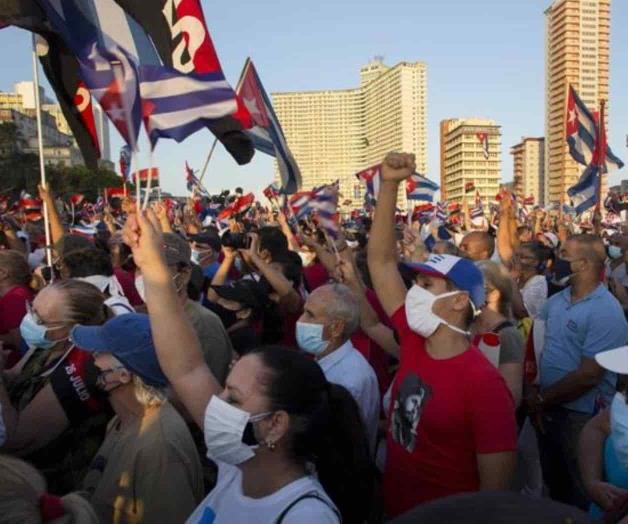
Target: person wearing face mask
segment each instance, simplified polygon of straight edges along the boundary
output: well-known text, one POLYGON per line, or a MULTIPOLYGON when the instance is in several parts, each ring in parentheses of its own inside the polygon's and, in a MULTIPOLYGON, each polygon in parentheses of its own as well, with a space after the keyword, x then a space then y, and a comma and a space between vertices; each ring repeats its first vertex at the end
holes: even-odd
POLYGON ((539 368, 541 388, 527 399, 527 407, 531 418, 536 424, 543 475, 551 496, 556 500, 586 509, 588 505, 577 464, 576 445, 582 428, 598 410, 611 403, 616 377, 597 363, 594 357, 600 352, 626 344, 628 340, 628 328, 622 308, 600 280, 606 255, 602 240, 598 236, 583 234, 570 237, 561 248, 559 257, 570 265, 569 287, 550 298, 538 317, 546 326, 539 368))
POLYGON ((578 459, 584 487, 588 496, 592 502, 590 513, 592 517, 601 518, 603 513, 611 510, 628 496, 628 345, 614 350, 598 353, 595 358, 599 365, 608 371, 618 375, 617 390, 609 408, 603 410, 594 417, 584 426, 579 440, 578 459))
POLYGON ((366 439, 355 402, 345 388, 328 383, 318 365, 302 353, 275 347, 266 347, 244 356, 232 368, 223 391, 200 356, 199 343, 176 298, 176 293, 160 251, 161 237, 155 215, 149 210, 143 215, 130 217, 125 227, 125 237, 144 276, 151 328, 160 366, 175 392, 199 427, 203 428, 209 457, 216 461, 219 470, 217 485, 187 521, 188 523, 245 524, 250 522, 273 523, 336 523, 361 524, 369 517, 374 494, 374 476, 366 439))
POLYGON ((469 260, 447 255, 433 255, 423 264, 408 265, 415 273, 414 285, 408 292, 397 268, 395 244, 394 215, 399 184, 416 172, 414 154, 389 153, 382 164, 380 190, 368 248, 368 264, 375 291, 397 334, 400 344, 400 366, 393 383, 387 440, 387 459, 384 475, 384 500, 388 516, 396 516, 424 502, 466 491, 508 489, 515 469, 516 425, 512 397, 498 371, 469 340, 469 328, 476 311, 485 304, 484 282, 480 270, 469 260))
POLYGON ((298 345, 303 351, 313 356, 321 367, 328 381, 341 385, 350 392, 358 404, 369 439, 369 444, 374 453, 379 419, 380 405, 379 385, 374 370, 358 350, 352 345, 351 338, 360 325, 359 302, 350 289, 342 284, 330 284, 318 288, 308 297, 303 312, 296 325, 296 337, 298 345))
POLYGON ((544 274, 548 257, 547 248, 536 242, 522 243, 517 248, 513 257, 513 267, 511 273, 516 284, 513 289, 513 296, 512 307, 514 316, 519 319, 529 317, 534 319, 538 317, 548 297, 548 284, 544 274))
POLYGON ((77 323, 97 325, 104 323, 110 313, 104 305, 104 297, 97 288, 88 283, 74 280, 63 280, 46 287, 35 298, 20 326, 21 336, 30 349, 14 367, 3 373, 4 385, 0 383, 0 397, 7 427, 6 451, 18 453, 36 466, 46 476, 52 493, 62 494, 74 489, 102 440, 109 415, 105 394, 95 386, 96 372, 92 357, 69 340, 70 329, 77 323))
POLYGON ((184 420, 166 398, 165 389, 168 383, 157 361, 147 314, 130 314, 112 319, 101 326, 74 326, 69 337, 76 345, 93 354, 95 364, 99 371, 97 384, 107 395, 115 415, 109 424, 107 433, 82 482, 81 489, 89 494, 89 500, 102 522, 182 523, 204 497, 201 465, 194 442, 184 420))
MULTIPOLYGON (((221 384, 224 383, 233 355, 233 347, 229 336, 220 318, 213 312, 206 308, 197 301, 188 298, 188 284, 192 275, 191 252, 190 245, 179 235, 172 233, 164 233, 162 251, 170 271, 172 280, 175 286, 186 315, 191 322, 201 342, 201 349, 204 359, 221 384)), ((145 296, 144 282, 141 270, 138 270, 136 276, 135 284, 143 300, 145 296)))
POLYGON ((201 267, 203 275, 207 282, 211 282, 219 267, 220 267, 219 256, 221 252, 221 243, 220 238, 216 232, 212 231, 206 231, 201 233, 188 236, 191 243, 191 261, 201 267))
POLYGON ((264 288, 260 283, 247 279, 220 286, 212 286, 212 294, 215 298, 215 303, 220 309, 224 318, 228 323, 227 332, 236 353, 241 357, 260 345, 261 341, 261 332, 263 328, 259 324, 262 318, 264 309, 269 303, 268 297, 269 287, 264 288))

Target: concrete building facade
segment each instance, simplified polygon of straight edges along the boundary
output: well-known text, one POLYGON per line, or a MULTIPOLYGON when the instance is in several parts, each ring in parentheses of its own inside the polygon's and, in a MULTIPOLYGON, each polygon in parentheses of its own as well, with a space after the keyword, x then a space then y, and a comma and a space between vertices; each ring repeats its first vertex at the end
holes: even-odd
MULTIPOLYGON (((609 83, 610 0, 555 0, 545 12, 546 22, 546 108, 545 123, 546 153, 545 166, 546 180, 544 189, 546 202, 568 202, 566 190, 576 183, 585 168, 571 159, 566 141, 566 103, 569 85, 573 85, 588 108, 594 112, 598 112, 601 100, 608 101, 609 83)), ((607 182, 605 176, 603 182, 603 195, 607 182)))
MULTIPOLYGON (((360 69, 360 86, 353 89, 320 91, 276 93, 272 95, 274 108, 280 121, 288 143, 302 173, 303 187, 307 189, 339 179, 343 199, 351 199, 355 206, 362 205, 365 189, 355 177, 355 173, 381 162, 386 153, 395 150, 415 153, 417 160, 417 170, 424 174, 427 169, 427 73, 425 64, 402 62, 392 67, 386 66, 381 58, 377 58, 360 69)), ((405 205, 405 193, 400 190, 400 205, 405 205)))
POLYGON ((511 148, 511 153, 513 157, 514 167, 514 184, 515 192, 518 196, 525 197, 534 196, 536 204, 545 205, 544 191, 545 181, 545 138, 523 137, 521 142, 511 148))
MULTIPOLYGON (((493 120, 477 118, 457 118, 442 121, 440 125, 441 135, 440 150, 441 162, 441 191, 449 202, 462 202, 465 195, 465 185, 472 181, 486 207, 488 207, 488 202, 493 201, 499 190, 501 179, 501 133, 500 126, 493 120), (485 133, 488 137, 488 148, 489 158, 486 159, 480 136, 485 133)), ((476 191, 467 194, 467 199, 470 203, 475 199, 476 191)))

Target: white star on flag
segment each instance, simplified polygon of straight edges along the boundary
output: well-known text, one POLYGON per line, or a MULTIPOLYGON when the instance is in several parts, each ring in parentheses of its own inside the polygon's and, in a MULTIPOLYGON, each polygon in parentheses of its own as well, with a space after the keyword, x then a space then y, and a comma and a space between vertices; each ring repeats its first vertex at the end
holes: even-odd
POLYGON ((257 102, 254 98, 250 99, 245 97, 243 100, 246 107, 249 112, 253 115, 260 115, 262 114, 257 104, 257 102))

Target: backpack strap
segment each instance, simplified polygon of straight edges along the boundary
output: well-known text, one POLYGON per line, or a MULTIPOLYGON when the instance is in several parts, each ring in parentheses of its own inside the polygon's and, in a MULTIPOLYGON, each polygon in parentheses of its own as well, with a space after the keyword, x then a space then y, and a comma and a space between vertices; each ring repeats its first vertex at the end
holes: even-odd
POLYGON ((296 505, 303 500, 308 499, 316 499, 318 500, 330 508, 336 515, 338 519, 339 523, 342 523, 342 519, 340 514, 338 510, 333 506, 323 497, 316 491, 312 491, 304 494, 300 496, 289 504, 282 512, 276 520, 274 524, 282 524, 286 516, 291 509, 296 505))
POLYGON ((493 333, 498 333, 502 330, 508 327, 514 327, 514 325, 509 321, 507 320, 501 323, 492 330, 493 333))

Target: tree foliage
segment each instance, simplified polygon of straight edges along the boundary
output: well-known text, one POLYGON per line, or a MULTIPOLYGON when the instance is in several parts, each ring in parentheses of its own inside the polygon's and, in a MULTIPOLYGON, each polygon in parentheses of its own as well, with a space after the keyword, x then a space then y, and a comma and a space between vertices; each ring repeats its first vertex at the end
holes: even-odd
MULTIPOLYGON (((29 153, 24 153, 15 145, 20 144, 21 138, 14 124, 10 123, 0 124, 0 193, 16 196, 24 189, 33 196, 37 196, 37 185, 40 180, 39 159, 37 155, 29 153)), ((95 200, 105 187, 117 187, 121 185, 121 178, 114 172, 106 169, 90 170, 84 166, 77 166, 69 167, 58 165, 46 165, 46 175, 48 183, 55 193, 60 196, 68 196, 75 193, 82 193, 90 200, 95 200)))

